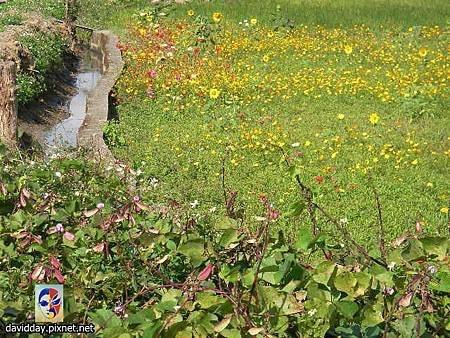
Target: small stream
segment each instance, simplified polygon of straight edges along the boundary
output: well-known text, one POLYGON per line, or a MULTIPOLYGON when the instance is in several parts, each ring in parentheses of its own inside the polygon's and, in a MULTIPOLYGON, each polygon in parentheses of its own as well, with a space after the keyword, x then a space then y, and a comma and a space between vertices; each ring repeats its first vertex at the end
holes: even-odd
POLYGON ((87 102, 87 98, 91 90, 95 87, 98 80, 101 76, 101 68, 93 64, 98 64, 90 51, 84 54, 80 65, 79 72, 76 77, 76 84, 77 94, 72 97, 69 101, 68 109, 70 114, 68 118, 53 126, 43 134, 44 146, 44 150, 47 155, 59 154, 64 149, 77 147, 77 134, 86 116, 87 102))

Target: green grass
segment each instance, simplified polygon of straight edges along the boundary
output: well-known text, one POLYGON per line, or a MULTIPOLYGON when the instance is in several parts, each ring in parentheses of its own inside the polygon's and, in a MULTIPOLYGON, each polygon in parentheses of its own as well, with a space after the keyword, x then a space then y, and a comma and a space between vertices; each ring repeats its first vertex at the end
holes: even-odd
MULTIPOLYGON (((444 233, 448 216, 439 210, 447 206, 449 186, 445 169, 449 163, 446 152, 450 133, 448 115, 448 100, 443 98, 425 99, 420 96, 384 102, 370 94, 311 97, 301 96, 288 99, 276 98, 270 103, 257 102, 232 104, 199 102, 180 110, 179 106, 186 103, 171 103, 162 95, 152 102, 145 97, 145 87, 140 87, 142 95, 127 95, 124 91, 127 86, 119 86, 119 95, 125 100, 118 108, 120 119, 118 127, 111 128, 115 137, 125 139, 125 145, 114 144, 113 150, 117 157, 142 166, 148 175, 159 178, 160 184, 155 191, 155 198, 161 202, 173 199, 188 205, 198 199, 199 209, 206 211, 217 206, 223 212, 222 161, 225 157, 226 189, 238 191, 238 205, 253 214, 260 209, 259 194, 266 194, 285 215, 290 204, 300 199, 298 189, 280 163, 281 153, 276 150, 267 153, 236 150, 239 165, 232 165, 233 152, 227 151, 225 146, 214 147, 215 139, 235 141, 240 140, 239 127, 243 119, 255 128, 263 115, 270 115, 286 133, 284 149, 292 156, 296 150, 301 150, 305 155, 295 161, 301 168, 300 174, 304 182, 315 189, 317 202, 326 206, 336 218, 347 218, 349 231, 362 243, 374 243, 378 234, 377 215, 372 187, 376 187, 381 197, 383 219, 389 239, 395 238, 405 231, 413 229, 417 220, 423 222, 425 231, 432 233, 444 233), (394 158, 385 159, 379 154, 384 144, 390 144, 405 153, 399 168, 395 168, 394 158), (373 127, 367 118, 373 112, 378 112, 383 120, 373 127), (354 168, 359 165, 372 167, 369 176, 354 168), (332 139, 339 136, 341 145, 334 145, 332 139), (317 183, 316 176, 324 176, 324 183, 317 183), (339 113, 346 114, 343 121, 336 119, 339 113), (337 149, 339 155, 335 158, 330 157, 337 149), (289 147, 294 143, 300 143, 299 148, 289 147), (213 156, 210 152, 213 147, 218 153, 213 156), (304 147, 306 141, 312 142, 310 147, 304 147), (324 160, 318 160, 320 154, 324 154, 324 160), (358 139, 352 139, 356 130, 358 139), (210 131, 212 139, 205 138, 210 131), (334 150, 327 149, 332 143, 334 150), (412 164, 417 158, 419 165, 412 164), (418 145, 414 148, 408 141, 418 145)), ((347 27, 363 23, 377 33, 380 39, 394 45, 403 46, 399 38, 409 27, 423 25, 444 25, 449 7, 443 2, 404 1, 400 2, 297 2, 281 2, 281 11, 286 11, 286 16, 304 25, 318 24, 330 27, 347 27)), ((209 17, 215 12, 223 13, 223 27, 232 27, 244 19, 257 18, 258 24, 270 25, 271 13, 276 10, 276 3, 265 1, 192 2, 185 6, 179 6, 170 12, 172 17, 186 18, 186 11, 192 9, 195 13, 209 17)), ((243 50, 232 57, 256 66, 255 71, 264 74, 266 68, 254 51, 243 50)), ((278 61, 276 71, 287 75, 301 65, 288 53, 278 61)), ((305 213, 300 219, 287 218, 280 228, 287 234, 296 236, 298 227, 309 222, 305 213)), ((322 61, 310 61, 312 67, 325 67, 340 55, 331 51, 322 61)), ((132 70, 123 76, 134 82, 140 75, 133 60, 126 58, 132 70)), ((333 226, 320 221, 320 227, 333 234, 333 226)), ((343 71, 349 65, 344 61, 335 65, 343 71)), ((391 65, 380 63, 380 69, 390 69, 391 65)), ((245 219, 249 226, 256 225, 253 219, 245 219)), ((167 92, 175 96, 181 94, 176 89, 167 92)), ((413 46, 420 46, 422 40, 413 40, 413 46)), ((145 62, 140 62, 138 67, 144 67, 140 72, 144 74, 145 62)), ((429 46, 438 43, 430 37, 429 46)), ((274 130, 267 126, 267 133, 274 130)), ((360 65, 368 66, 364 60, 360 65)))
MULTIPOLYGON (((225 17, 237 21, 256 17, 263 22, 269 22, 272 18, 272 14, 276 12, 276 6, 280 5, 280 10, 284 17, 294 20, 297 24, 314 25, 323 25, 331 27, 342 26, 347 27, 357 24, 364 24, 370 26, 376 26, 380 25, 406 27, 418 25, 445 25, 449 23, 450 15, 450 2, 443 0, 401 0, 397 1, 383 0, 376 1, 366 0, 289 0, 271 1, 237 0, 194 1, 185 6, 201 14, 209 15, 215 12, 222 12, 225 17)), ((176 11, 180 15, 185 9, 180 5, 176 11)))

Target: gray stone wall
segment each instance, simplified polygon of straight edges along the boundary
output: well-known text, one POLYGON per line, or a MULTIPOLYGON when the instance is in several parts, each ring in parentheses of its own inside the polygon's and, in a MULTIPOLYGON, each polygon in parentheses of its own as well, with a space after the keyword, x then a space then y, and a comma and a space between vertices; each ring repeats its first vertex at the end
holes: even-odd
POLYGON ((94 31, 91 41, 91 49, 98 55, 99 61, 103 66, 103 73, 96 86, 88 96, 87 103, 86 117, 78 133, 78 145, 88 151, 91 157, 108 161, 115 161, 113 156, 103 139, 103 133, 102 129, 107 122, 109 108, 108 97, 111 90, 120 75, 123 68, 123 62, 120 51, 117 47, 118 38, 108 31, 94 31))

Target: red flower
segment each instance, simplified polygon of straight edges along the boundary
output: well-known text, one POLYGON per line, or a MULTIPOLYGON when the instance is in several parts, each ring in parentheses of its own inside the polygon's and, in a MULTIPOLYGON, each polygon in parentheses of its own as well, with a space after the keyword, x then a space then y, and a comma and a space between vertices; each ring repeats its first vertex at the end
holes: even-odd
POLYGON ((320 175, 318 176, 316 176, 315 179, 316 182, 321 183, 324 181, 324 177, 320 175))

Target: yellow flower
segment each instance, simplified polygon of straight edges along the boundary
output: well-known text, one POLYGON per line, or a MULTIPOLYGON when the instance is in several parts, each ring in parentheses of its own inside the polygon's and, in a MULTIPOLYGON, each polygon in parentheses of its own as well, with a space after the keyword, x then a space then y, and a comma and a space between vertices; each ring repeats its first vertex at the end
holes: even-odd
POLYGON ((429 182, 425 185, 428 187, 433 187, 433 183, 431 182, 429 182))
POLYGON ((413 165, 417 165, 418 164, 418 160, 416 159, 412 161, 411 164, 413 165))
POLYGON ((216 22, 220 22, 222 18, 222 13, 218 12, 214 12, 212 17, 215 23, 216 22))
POLYGON ((343 120, 345 117, 345 115, 341 113, 342 114, 338 114, 337 117, 339 120, 343 120))
POLYGON ((274 32, 273 31, 269 31, 267 34, 267 37, 272 38, 274 36, 274 32))
POLYGON ((215 99, 219 97, 220 93, 221 92, 217 89, 213 88, 211 90, 210 88, 209 94, 210 98, 215 99))
POLYGON ((446 207, 444 207, 440 209, 440 212, 444 213, 448 213, 448 208, 446 207))
POLYGON ((252 18, 250 21, 251 25, 256 25, 257 23, 257 19, 256 18, 252 18))
POLYGON ((426 48, 422 47, 420 48, 418 54, 419 52, 420 57, 424 57, 426 56, 428 52, 426 48))
POLYGON ((196 13, 192 10, 188 10, 187 13, 188 16, 192 16, 196 13))
POLYGON ((344 50, 347 55, 351 54, 353 50, 352 46, 348 45, 347 44, 344 48, 344 50))
POLYGON ((264 62, 268 62, 270 59, 269 55, 267 54, 265 55, 264 55, 262 59, 264 62))
POLYGON ((380 118, 378 114, 376 113, 372 113, 369 118, 369 120, 373 125, 377 124, 380 118))

